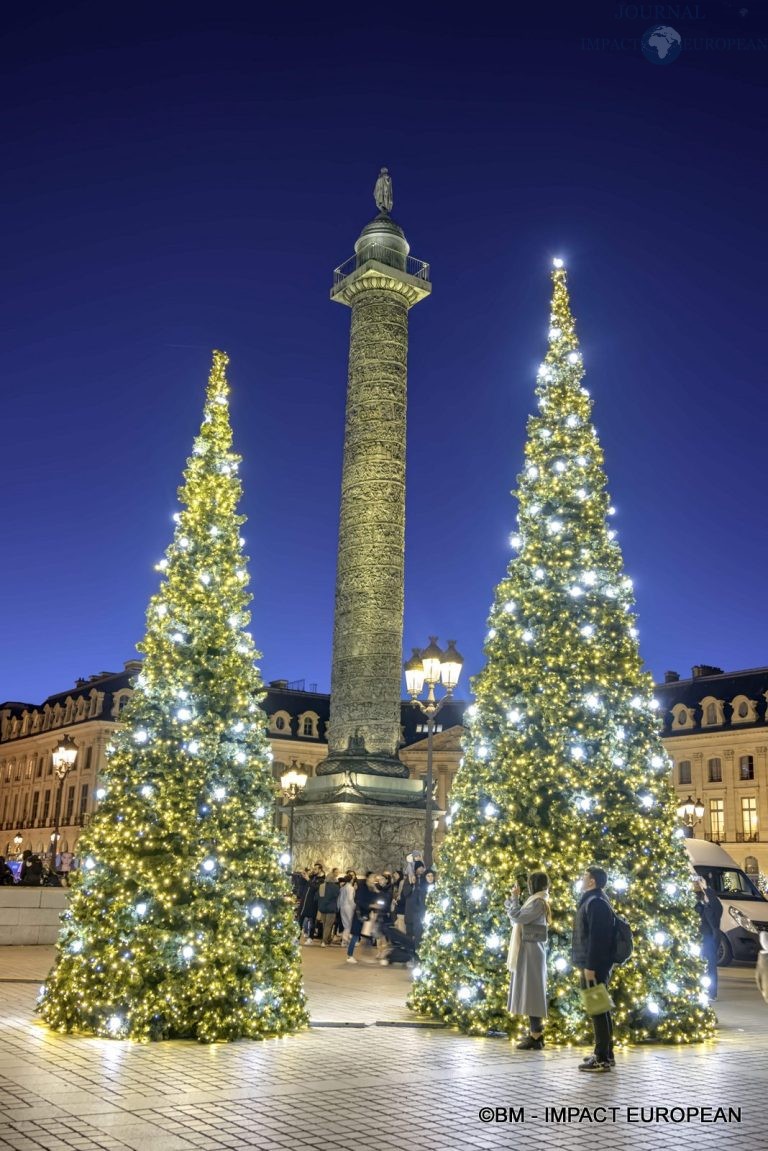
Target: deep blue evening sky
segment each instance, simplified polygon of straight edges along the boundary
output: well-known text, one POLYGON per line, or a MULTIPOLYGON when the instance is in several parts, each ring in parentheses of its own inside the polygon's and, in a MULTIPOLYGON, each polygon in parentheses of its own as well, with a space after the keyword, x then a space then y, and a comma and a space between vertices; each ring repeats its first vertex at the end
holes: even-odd
MULTIPOLYGON (((406 646, 425 643, 428 633, 455 637, 472 673, 480 668, 487 610, 506 565, 515 509, 509 494, 520 466, 537 365, 545 350, 551 257, 564 255, 628 570, 636 584, 643 655, 655 675, 707 661, 729 669, 768 664, 766 585, 765 126, 768 52, 689 47, 669 66, 652 65, 631 43, 590 50, 584 37, 638 37, 652 21, 617 19, 617 3, 506 5, 501 12, 465 5, 261 5, 220 0, 215 4, 28 3, 5 11, 2 35, 2 421, 3 533, 1 698, 34 701, 134 656, 158 560, 170 538, 176 487, 199 422, 211 347, 229 351, 236 444, 244 459, 246 530, 255 595, 253 629, 266 678, 301 678, 328 689, 349 312, 328 300, 332 268, 350 255, 360 228, 376 213, 370 191, 382 163, 394 174, 395 209, 415 255, 432 263, 433 296, 410 313, 406 646)), ((759 5, 705 3, 701 21, 667 19, 684 35, 768 36, 768 11, 759 5)))

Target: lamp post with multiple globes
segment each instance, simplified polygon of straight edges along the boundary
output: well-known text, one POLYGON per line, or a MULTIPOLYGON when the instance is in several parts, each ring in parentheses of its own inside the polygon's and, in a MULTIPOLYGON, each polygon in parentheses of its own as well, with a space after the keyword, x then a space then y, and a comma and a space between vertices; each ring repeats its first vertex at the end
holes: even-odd
POLYGON ((307 774, 297 768, 296 759, 293 759, 290 769, 282 775, 280 780, 281 788, 289 808, 289 844, 290 864, 291 872, 293 869, 293 845, 294 823, 294 810, 297 799, 306 785, 308 778, 307 774))
POLYGON ((704 804, 700 798, 696 798, 695 802, 690 794, 686 800, 679 805, 677 809, 677 814, 683 824, 685 837, 689 838, 693 837, 693 830, 697 823, 701 822, 703 818, 705 809, 704 804))
POLYGON ((69 735, 63 735, 52 754, 52 760, 55 773, 58 783, 55 806, 54 827, 54 832, 51 838, 50 861, 50 870, 56 872, 56 855, 60 836, 59 832, 62 794, 65 779, 74 766, 77 758, 78 750, 74 741, 69 735))
POLYGON ((433 801, 433 738, 436 717, 443 706, 452 696, 458 682, 463 664, 463 658, 456 649, 454 640, 448 640, 445 652, 437 645, 437 637, 429 637, 430 643, 424 650, 414 649, 411 657, 404 665, 407 690, 413 703, 427 717, 427 745, 426 800, 424 843, 424 863, 427 868, 432 867, 433 839, 432 813, 433 801), (445 693, 440 700, 436 700, 435 689, 438 684, 442 685, 445 693), (426 699, 422 701, 419 697, 426 684, 428 690, 426 699))

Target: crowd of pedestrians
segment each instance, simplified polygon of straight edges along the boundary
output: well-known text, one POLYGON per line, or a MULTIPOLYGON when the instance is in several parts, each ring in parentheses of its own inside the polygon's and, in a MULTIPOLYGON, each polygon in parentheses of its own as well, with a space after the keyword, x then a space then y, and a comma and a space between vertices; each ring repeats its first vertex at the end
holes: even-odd
POLYGON ((0 856, 0 886, 22 885, 27 886, 69 886, 70 873, 77 868, 77 860, 72 852, 57 853, 54 862, 47 856, 43 857, 28 849, 23 852, 20 864, 16 861, 11 867, 4 856, 0 856))
POLYGON ((418 860, 406 871, 367 872, 363 877, 352 871, 341 873, 335 867, 327 870, 319 860, 312 868, 295 872, 291 879, 303 945, 340 946, 346 948, 347 963, 358 963, 354 952, 363 942, 370 951, 371 958, 383 964, 396 963, 413 964, 423 934, 427 895, 435 881, 435 873, 418 860))

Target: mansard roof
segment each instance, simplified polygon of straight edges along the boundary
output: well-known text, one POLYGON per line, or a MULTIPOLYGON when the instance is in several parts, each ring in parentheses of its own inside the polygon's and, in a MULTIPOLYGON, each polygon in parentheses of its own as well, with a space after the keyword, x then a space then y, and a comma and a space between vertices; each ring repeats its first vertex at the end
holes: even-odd
POLYGON ((694 674, 690 678, 675 680, 656 685, 655 694, 665 714, 665 735, 684 736, 701 729, 701 714, 703 701, 710 699, 724 703, 723 713, 724 723, 717 725, 708 724, 704 730, 711 732, 717 730, 752 728, 766 726, 768 722, 766 717, 768 685, 768 666, 729 672, 722 672, 712 669, 716 674, 694 674), (737 696, 743 696, 756 704, 756 719, 750 722, 733 722, 731 703, 737 696), (667 730, 671 725, 672 709, 680 705, 695 715, 695 725, 693 729, 667 730))

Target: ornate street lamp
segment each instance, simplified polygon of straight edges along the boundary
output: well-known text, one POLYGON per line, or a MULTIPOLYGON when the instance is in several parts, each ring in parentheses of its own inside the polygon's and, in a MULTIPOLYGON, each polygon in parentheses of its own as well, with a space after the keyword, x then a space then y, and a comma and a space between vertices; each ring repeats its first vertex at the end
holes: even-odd
POLYGON ((424 845, 424 861, 427 868, 432 867, 432 849, 433 831, 432 820, 433 792, 433 737, 436 717, 445 702, 451 698, 458 683, 464 660, 456 649, 454 640, 448 640, 445 652, 437 645, 437 637, 429 637, 430 643, 424 650, 414 649, 411 657, 404 665, 407 690, 413 703, 427 717, 427 748, 426 803, 424 845), (435 687, 441 683, 445 693, 439 701, 435 696, 435 687), (428 690, 426 700, 418 699, 426 683, 428 690))
POLYGON ((294 757, 290 769, 282 775, 280 780, 281 788, 289 808, 289 851, 291 872, 293 869, 293 845, 294 823, 294 810, 297 799, 307 784, 308 775, 298 769, 294 757))
POLYGON ((18 832, 14 837, 12 842, 13 842, 17 856, 20 853, 23 842, 23 836, 18 832))
POLYGON ((690 794, 686 800, 677 807, 677 814, 683 824, 685 831, 685 836, 689 838, 693 837, 693 830, 697 823, 701 822, 703 818, 705 809, 704 803, 699 797, 694 801, 690 794))
POLYGON ((55 807, 54 831, 51 837, 50 866, 51 871, 56 872, 55 862, 58 843, 60 836, 59 831, 62 793, 65 779, 74 766, 77 758, 78 750, 74 741, 69 735, 63 735, 52 754, 52 761, 58 784, 55 807))

